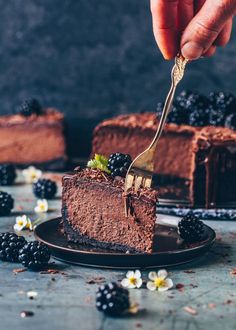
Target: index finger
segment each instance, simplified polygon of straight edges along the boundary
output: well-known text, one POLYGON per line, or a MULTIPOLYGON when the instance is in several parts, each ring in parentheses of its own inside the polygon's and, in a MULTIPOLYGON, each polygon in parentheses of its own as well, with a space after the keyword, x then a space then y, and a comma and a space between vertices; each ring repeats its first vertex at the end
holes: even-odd
POLYGON ((151 8, 153 23, 153 30, 156 41, 165 59, 172 59, 177 53, 179 49, 179 34, 177 26, 178 8, 178 0, 151 0, 151 8))

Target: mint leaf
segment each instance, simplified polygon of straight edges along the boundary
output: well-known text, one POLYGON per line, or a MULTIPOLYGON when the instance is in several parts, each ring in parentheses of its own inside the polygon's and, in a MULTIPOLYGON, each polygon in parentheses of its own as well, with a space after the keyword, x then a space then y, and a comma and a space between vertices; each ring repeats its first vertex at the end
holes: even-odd
POLYGON ((95 154, 94 159, 90 160, 87 164, 87 167, 95 169, 98 169, 103 171, 109 174, 110 174, 110 171, 107 166, 108 164, 108 160, 105 156, 97 154, 95 154))

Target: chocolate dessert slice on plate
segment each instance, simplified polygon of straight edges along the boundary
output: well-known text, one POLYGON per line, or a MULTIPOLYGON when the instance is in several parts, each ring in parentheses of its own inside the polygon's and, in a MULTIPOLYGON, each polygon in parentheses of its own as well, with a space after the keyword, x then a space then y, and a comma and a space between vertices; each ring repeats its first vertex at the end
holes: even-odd
POLYGON ((152 189, 141 188, 135 193, 132 189, 126 196, 124 193, 124 179, 120 177, 113 177, 109 174, 97 169, 85 168, 87 169, 77 169, 72 173, 64 176, 63 181, 62 204, 62 228, 69 241, 82 244, 87 244, 102 248, 107 248, 124 252, 153 253, 155 231, 156 213, 157 191, 152 189), (125 216, 124 207, 124 202, 128 203, 129 212, 128 217, 125 216))

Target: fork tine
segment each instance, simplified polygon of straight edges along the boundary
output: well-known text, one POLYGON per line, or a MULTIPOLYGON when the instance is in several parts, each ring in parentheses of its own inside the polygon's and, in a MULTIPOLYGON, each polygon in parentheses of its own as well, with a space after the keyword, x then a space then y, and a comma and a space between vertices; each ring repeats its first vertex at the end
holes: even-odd
POLYGON ((150 188, 151 187, 152 179, 151 177, 145 177, 144 180, 143 187, 150 188))
POLYGON ((138 190, 142 184, 143 177, 141 176, 135 176, 134 188, 136 192, 138 190))
POLYGON ((133 186, 134 180, 135 179, 133 174, 129 173, 128 174, 126 178, 125 187, 126 191, 128 191, 128 189, 129 189, 133 186))

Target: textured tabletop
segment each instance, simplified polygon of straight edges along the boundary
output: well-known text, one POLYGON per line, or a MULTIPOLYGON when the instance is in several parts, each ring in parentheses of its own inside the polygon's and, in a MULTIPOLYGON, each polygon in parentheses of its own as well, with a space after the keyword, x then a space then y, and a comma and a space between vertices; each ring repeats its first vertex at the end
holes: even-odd
MULTIPOLYGON (((183 266, 169 269, 171 279, 174 281, 174 288, 164 293, 150 291, 145 288, 129 290, 133 301, 139 304, 141 311, 132 317, 116 318, 105 317, 95 309, 94 298, 97 285, 108 281, 119 281, 126 275, 124 271, 117 271, 87 268, 61 263, 52 259, 51 271, 45 273, 25 271, 17 272, 21 265, 1 262, 0 267, 0 330, 32 329, 37 330, 54 329, 61 330, 69 329, 84 330, 97 329, 101 330, 132 329, 189 329, 208 329, 211 325, 215 329, 236 329, 236 320, 235 316, 236 304, 236 276, 233 271, 236 267, 236 222, 207 221, 217 232, 217 240, 214 246, 208 254, 199 260, 183 266), (38 293, 36 298, 32 300, 27 297, 27 292, 32 290, 38 293), (33 312, 31 316, 22 319, 20 315, 23 310, 33 312)), ((34 220, 38 217, 33 211, 36 201, 31 191, 31 186, 19 183, 12 187, 1 187, 1 190, 11 193, 15 200, 15 208, 12 216, 0 218, 0 232, 12 230, 16 215, 27 214, 34 220)), ((49 219, 60 214, 60 196, 49 203, 50 211, 42 216, 42 220, 49 219)), ((147 278, 147 272, 142 271, 143 278, 147 278)))

